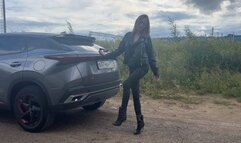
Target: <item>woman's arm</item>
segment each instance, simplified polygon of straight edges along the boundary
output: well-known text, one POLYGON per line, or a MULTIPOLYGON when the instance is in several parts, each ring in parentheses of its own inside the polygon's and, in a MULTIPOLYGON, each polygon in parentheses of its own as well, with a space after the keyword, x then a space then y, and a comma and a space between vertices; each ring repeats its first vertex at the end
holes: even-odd
POLYGON ((128 32, 124 37, 120 43, 117 49, 112 52, 102 56, 105 58, 115 58, 119 56, 120 55, 125 51, 126 47, 125 48, 128 38, 130 38, 130 32, 128 32))
POLYGON ((153 73, 156 77, 159 77, 160 73, 159 74, 159 70, 157 66, 157 62, 155 57, 154 50, 152 44, 152 42, 150 36, 147 40, 147 46, 146 50, 148 57, 149 64, 153 73))

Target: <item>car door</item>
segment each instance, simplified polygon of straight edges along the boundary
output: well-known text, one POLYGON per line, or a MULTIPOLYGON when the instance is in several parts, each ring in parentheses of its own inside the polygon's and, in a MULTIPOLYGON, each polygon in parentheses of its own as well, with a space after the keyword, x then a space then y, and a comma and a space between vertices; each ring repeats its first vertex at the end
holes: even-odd
POLYGON ((17 36, 1 35, 0 38, 0 105, 2 102, 2 104, 6 102, 7 100, 7 94, 10 84, 17 80, 21 80, 22 75, 21 72, 26 62, 27 54, 24 42, 24 38, 20 36, 17 37, 17 36))

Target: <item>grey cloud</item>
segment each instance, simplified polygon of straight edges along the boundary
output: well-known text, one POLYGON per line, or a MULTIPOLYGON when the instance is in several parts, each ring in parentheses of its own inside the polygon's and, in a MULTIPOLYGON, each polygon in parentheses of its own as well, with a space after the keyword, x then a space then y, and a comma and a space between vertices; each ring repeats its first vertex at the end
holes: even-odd
POLYGON ((25 5, 19 1, 17 0, 13 0, 9 1, 6 1, 5 3, 6 9, 6 13, 8 13, 10 11, 15 12, 19 12, 28 11, 32 10, 32 8, 26 5, 25 5))
POLYGON ((126 14, 127 17, 131 19, 133 19, 137 18, 138 14, 133 14, 130 13, 126 14))
POLYGON ((221 30, 220 31, 226 35, 229 34, 234 34, 232 33, 236 34, 241 35, 241 25, 239 23, 231 24, 230 23, 225 25, 224 25, 220 27, 221 30))
POLYGON ((175 12, 165 11, 161 11, 157 13, 156 14, 156 15, 151 18, 154 18, 155 19, 168 20, 168 18, 171 18, 178 21, 178 20, 182 20, 195 18, 195 16, 187 13, 181 12, 175 12))
POLYGON ((227 6, 227 10, 226 12, 222 14, 222 16, 225 21, 229 21, 230 24, 235 23, 235 21, 241 21, 240 14, 241 16, 241 11, 239 9, 241 6, 241 1, 237 0, 231 0, 230 3, 231 1, 230 5, 227 6))
POLYGON ((85 9, 85 8, 93 6, 93 1, 89 0, 90 1, 82 0, 68 0, 68 2, 67 3, 63 2, 57 3, 59 4, 54 4, 50 5, 44 4, 44 6, 42 7, 53 9, 67 9, 72 11, 81 10, 85 9))
POLYGON ((58 23, 46 22, 40 22, 27 20, 19 19, 15 18, 17 19, 8 19, 7 22, 7 28, 11 31, 31 31, 32 28, 44 29, 45 28, 51 28, 55 27, 64 26, 65 24, 58 23))
POLYGON ((28 26, 30 25, 33 27, 50 26, 55 26, 53 25, 57 26, 62 25, 62 24, 47 22, 42 22, 34 21, 19 19, 13 19, 15 20, 11 19, 6 21, 8 22, 9 26, 10 24, 15 25, 15 24, 18 25, 28 26))
POLYGON ((168 37, 170 34, 169 27, 168 26, 162 27, 164 26, 160 27, 162 26, 158 27, 151 27, 151 32, 150 30, 151 36, 151 37, 155 38, 156 37, 168 37))
POLYGON ((230 3, 229 7, 228 5, 227 8, 228 10, 234 12, 232 11, 236 11, 237 8, 241 7, 241 1, 239 0, 185 0, 185 4, 198 8, 202 13, 206 14, 210 14, 216 11, 217 11, 221 10, 221 6, 224 1, 229 1, 230 3))
POLYGON ((52 0, 52 2, 48 2, 47 0, 40 1, 36 1, 36 3, 32 2, 21 2, 18 0, 12 0, 6 2, 6 10, 8 11, 19 12, 23 12, 23 11, 27 12, 39 10, 41 9, 42 10, 47 9, 51 11, 52 10, 73 11, 75 11, 82 10, 89 7, 93 6, 93 1, 91 0, 85 1, 87 0, 70 0, 66 1, 62 0, 60 1, 56 0, 52 0))
POLYGON ((239 0, 230 0, 231 4, 227 7, 230 11, 231 10, 241 7, 241 1, 239 0))
MULTIPOLYGON (((227 0, 187 0, 184 2, 188 5, 194 6, 195 7, 199 9, 200 9, 200 11, 206 14, 208 14, 212 13, 221 9, 221 4, 225 1, 227 0)), ((235 0, 231 0, 232 3, 235 0)))
POLYGON ((7 11, 20 12, 22 12, 26 10, 24 7, 20 6, 9 6, 8 8, 7 6, 7 11))

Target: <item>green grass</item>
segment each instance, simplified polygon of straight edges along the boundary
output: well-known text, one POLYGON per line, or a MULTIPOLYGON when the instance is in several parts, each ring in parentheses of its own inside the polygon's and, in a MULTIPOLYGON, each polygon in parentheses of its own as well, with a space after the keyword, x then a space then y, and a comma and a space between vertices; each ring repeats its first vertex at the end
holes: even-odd
MULTIPOLYGON (((160 82, 155 82, 153 79, 153 74, 150 72, 142 79, 141 84, 141 89, 145 94, 154 98, 172 98, 184 101, 188 99, 183 99, 183 97, 169 96, 164 97, 160 96, 160 91, 167 90, 174 90, 172 91, 180 90, 188 92, 189 91, 195 91, 201 95, 213 93, 223 95, 227 97, 233 97, 241 102, 241 42, 237 41, 232 41, 219 38, 199 39, 201 38, 191 37, 193 38, 188 38, 177 41, 170 41, 157 39, 153 40, 153 44, 155 51, 156 56, 160 70, 161 74, 161 78, 160 82)), ((112 51, 117 48, 120 41, 118 40, 116 41, 98 41, 97 43, 102 46, 112 51)), ((121 78, 123 80, 127 78, 128 74, 128 70, 126 66, 122 64, 123 58, 121 55, 119 62, 121 78)))

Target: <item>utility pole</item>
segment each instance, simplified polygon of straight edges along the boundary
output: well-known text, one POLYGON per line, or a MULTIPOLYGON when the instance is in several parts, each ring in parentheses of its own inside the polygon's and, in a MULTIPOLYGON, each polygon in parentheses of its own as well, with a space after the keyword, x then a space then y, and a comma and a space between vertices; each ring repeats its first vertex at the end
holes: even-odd
POLYGON ((2 1, 3 7, 3 19, 4 33, 8 32, 6 30, 6 20, 5 7, 5 0, 2 1))
POLYGON ((214 34, 214 27, 212 27, 212 31, 211 35, 213 38, 214 34))

